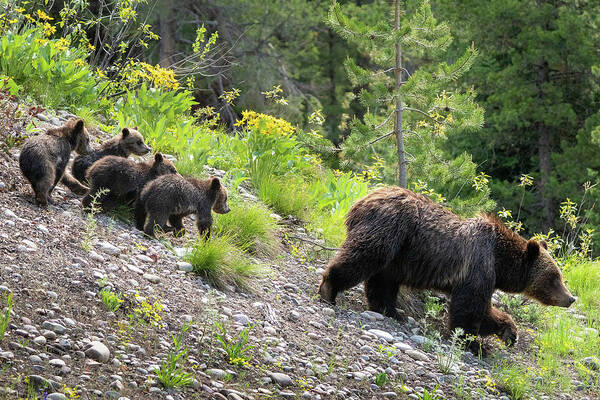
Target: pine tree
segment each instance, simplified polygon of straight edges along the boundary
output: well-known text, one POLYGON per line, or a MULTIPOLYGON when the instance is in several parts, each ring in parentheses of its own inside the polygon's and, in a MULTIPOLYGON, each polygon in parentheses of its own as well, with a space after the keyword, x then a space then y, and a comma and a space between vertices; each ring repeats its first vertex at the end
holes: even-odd
POLYGON ((401 0, 393 0, 391 10, 383 1, 377 1, 372 5, 374 12, 388 7, 388 16, 393 13, 393 23, 388 23, 384 17, 368 21, 360 20, 343 12, 342 6, 334 0, 329 12, 327 22, 332 29, 367 55, 371 64, 361 67, 354 59, 348 58, 345 64, 348 75, 354 86, 361 88, 358 98, 367 111, 362 119, 355 119, 350 137, 345 142, 344 150, 347 158, 362 163, 363 169, 374 158, 392 156, 382 143, 387 137, 395 137, 398 176, 397 183, 403 187, 407 187, 407 163, 422 170, 422 162, 443 164, 449 169, 452 163, 441 160, 441 146, 446 136, 457 130, 476 130, 483 125, 483 111, 473 100, 475 94, 472 89, 462 93, 452 89, 453 85, 472 65, 478 54, 477 50, 471 45, 454 63, 433 62, 441 57, 452 41, 449 28, 445 23, 438 23, 433 15, 428 1, 420 1, 410 15, 405 14, 401 0))

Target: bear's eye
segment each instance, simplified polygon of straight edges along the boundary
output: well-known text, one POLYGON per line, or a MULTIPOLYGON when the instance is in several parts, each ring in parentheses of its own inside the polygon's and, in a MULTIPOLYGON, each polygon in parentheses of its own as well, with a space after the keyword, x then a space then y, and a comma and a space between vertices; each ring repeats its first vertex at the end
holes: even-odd
POLYGON ((142 140, 138 140, 137 143, 138 145, 142 145, 143 144, 142 140))

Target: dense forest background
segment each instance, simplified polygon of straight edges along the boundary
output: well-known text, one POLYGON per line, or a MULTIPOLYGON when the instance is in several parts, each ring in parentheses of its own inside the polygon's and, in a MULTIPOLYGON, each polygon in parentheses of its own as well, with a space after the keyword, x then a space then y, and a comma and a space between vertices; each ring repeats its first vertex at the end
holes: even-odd
MULTIPOLYGON (((409 50, 403 54, 407 75, 424 68, 434 60, 453 64, 469 47, 479 52, 470 69, 446 86, 445 93, 463 92, 472 94, 474 102, 484 111, 480 129, 448 129, 443 141, 412 142, 407 128, 409 160, 408 187, 431 188, 450 204, 455 198, 476 199, 475 207, 457 207, 459 212, 512 210, 512 220, 522 223, 526 235, 553 229, 560 233, 566 223, 565 213, 574 214, 583 230, 600 223, 600 215, 594 207, 600 194, 596 187, 600 165, 600 135, 598 45, 599 4, 593 1, 493 0, 487 2, 431 0, 431 7, 438 22, 445 22, 450 34, 437 48, 409 50), (482 181, 489 185, 483 196, 476 193, 482 181)), ((108 74, 118 74, 119 59, 134 58, 171 69, 186 79, 201 109, 211 106, 220 114, 220 122, 233 130, 244 109, 278 115, 307 131, 315 129, 330 142, 318 143, 323 159, 334 168, 379 172, 384 183, 396 183, 397 168, 393 137, 360 151, 346 147, 360 131, 354 128, 369 115, 379 113, 361 101, 358 96, 370 83, 357 84, 348 78, 347 59, 365 69, 375 68, 379 61, 364 44, 344 38, 326 22, 332 2, 328 0, 220 0, 200 1, 130 1, 137 14, 135 25, 90 24, 87 34, 95 49, 90 61, 108 74), (190 64, 198 27, 203 25, 215 44, 200 64, 190 64), (145 34, 138 27, 148 25, 158 36, 141 44, 130 43, 126 51, 116 51, 121 37, 135 37, 129 29, 145 34), (316 110, 325 121, 316 129, 313 122, 316 110)), ((390 1, 355 1, 338 1, 350 21, 391 24, 390 1)), ((90 1, 89 8, 78 6, 79 2, 55 2, 50 9, 57 19, 66 4, 89 21, 116 12, 111 1, 90 1)), ((402 1, 403 17, 414 12, 422 2, 402 1)))

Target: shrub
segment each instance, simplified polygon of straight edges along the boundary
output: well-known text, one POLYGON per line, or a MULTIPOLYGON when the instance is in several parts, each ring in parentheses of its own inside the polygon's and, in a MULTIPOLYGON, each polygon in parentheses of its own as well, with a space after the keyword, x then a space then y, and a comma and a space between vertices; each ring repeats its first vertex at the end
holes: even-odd
POLYGON ((82 106, 92 107, 96 110, 101 110, 105 103, 97 101, 99 97, 96 80, 88 64, 84 61, 88 55, 84 50, 70 47, 68 39, 46 39, 40 28, 33 28, 29 27, 18 32, 10 30, 3 35, 0 41, 0 72, 10 77, 19 85, 23 86, 24 91, 43 104, 56 108, 67 108, 75 111, 82 106))
POLYGON ((114 118, 120 126, 136 126, 157 151, 180 153, 187 149, 191 151, 198 148, 199 143, 198 136, 203 134, 203 129, 193 125, 192 120, 188 115, 191 108, 196 103, 189 91, 181 90, 168 90, 149 87, 144 82, 138 90, 127 91, 126 95, 118 100, 114 107, 114 118))
POLYGON ((213 235, 210 240, 204 240, 200 237, 192 247, 192 251, 185 256, 185 260, 192 264, 195 272, 208 280, 217 287, 222 287, 226 284, 234 284, 239 287, 247 287, 249 278, 255 277, 261 275, 263 271, 262 267, 251 262, 242 250, 234 246, 234 241, 231 237, 226 235, 220 236, 213 235))

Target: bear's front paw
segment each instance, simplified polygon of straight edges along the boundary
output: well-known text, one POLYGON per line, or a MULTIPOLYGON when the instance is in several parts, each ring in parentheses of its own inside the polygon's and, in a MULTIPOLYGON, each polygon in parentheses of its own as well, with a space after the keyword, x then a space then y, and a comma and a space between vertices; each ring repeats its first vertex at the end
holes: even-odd
POLYGON ((499 333, 498 331, 498 335, 505 344, 510 347, 514 345, 517 341, 518 337, 518 332, 516 327, 514 326, 506 325, 508 326, 503 327, 499 333))

